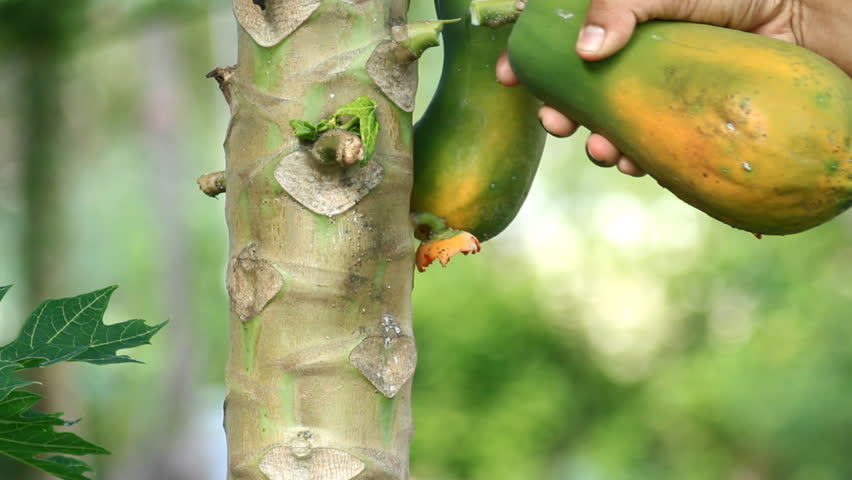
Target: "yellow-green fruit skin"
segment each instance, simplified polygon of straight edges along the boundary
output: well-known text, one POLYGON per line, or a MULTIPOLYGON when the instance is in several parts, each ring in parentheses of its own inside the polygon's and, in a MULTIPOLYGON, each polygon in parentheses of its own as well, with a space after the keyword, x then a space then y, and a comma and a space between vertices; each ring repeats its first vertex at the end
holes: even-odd
POLYGON ((761 234, 789 234, 807 230, 836 216, 852 204, 852 79, 835 65, 812 52, 789 43, 752 34, 700 24, 654 21, 640 25, 626 48, 611 58, 597 62, 585 62, 575 53, 574 46, 588 6, 588 0, 531 0, 515 25, 509 44, 510 63, 521 80, 535 95, 611 141, 661 184, 687 203, 734 227, 761 234))
POLYGON ((442 75, 438 88, 426 111, 415 127, 414 144, 414 183, 411 204, 412 212, 427 212, 444 218, 450 228, 470 232, 484 242, 500 233, 514 219, 529 191, 539 164, 546 136, 537 119, 537 111, 541 103, 522 87, 505 87, 495 80, 495 64, 501 52, 505 50, 511 26, 496 30, 471 26, 469 14, 469 0, 436 0, 436 10, 440 19, 462 18, 460 22, 445 25, 443 30, 444 60, 442 75))

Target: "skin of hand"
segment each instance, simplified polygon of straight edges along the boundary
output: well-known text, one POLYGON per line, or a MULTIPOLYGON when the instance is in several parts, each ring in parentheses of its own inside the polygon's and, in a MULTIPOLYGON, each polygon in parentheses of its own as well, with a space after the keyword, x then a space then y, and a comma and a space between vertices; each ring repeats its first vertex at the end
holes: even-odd
MULTIPOLYGON (((637 24, 654 19, 674 20, 710 24, 754 33, 790 42, 809 49, 830 60, 852 76, 852 11, 849 0, 591 0, 585 23, 576 45, 577 54, 586 61, 595 61, 609 57, 627 44, 637 24)), ((637 177, 645 174, 643 170, 600 134, 592 133, 586 142, 586 152, 591 161, 602 168, 615 166, 623 173, 637 177)), ((549 106, 543 106, 539 112, 539 118, 544 128, 555 137, 566 137, 572 135, 578 127, 577 123, 549 106)), ((519 81, 511 69, 505 51, 497 62, 497 80, 508 86, 517 85, 519 81)))

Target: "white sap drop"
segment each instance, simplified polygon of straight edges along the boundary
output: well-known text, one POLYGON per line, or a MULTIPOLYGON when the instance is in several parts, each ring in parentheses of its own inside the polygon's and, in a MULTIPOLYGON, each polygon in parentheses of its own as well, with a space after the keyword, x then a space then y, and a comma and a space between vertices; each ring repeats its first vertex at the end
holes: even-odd
POLYGON ((743 169, 747 172, 751 172, 752 170, 752 168, 748 162, 743 162, 742 165, 743 169))
POLYGON ((575 15, 574 13, 566 11, 562 9, 556 9, 555 11, 556 15, 565 20, 568 20, 574 17, 575 15))
POLYGON ((731 122, 727 122, 725 125, 726 128, 730 131, 734 131, 735 129, 735 125, 731 122))

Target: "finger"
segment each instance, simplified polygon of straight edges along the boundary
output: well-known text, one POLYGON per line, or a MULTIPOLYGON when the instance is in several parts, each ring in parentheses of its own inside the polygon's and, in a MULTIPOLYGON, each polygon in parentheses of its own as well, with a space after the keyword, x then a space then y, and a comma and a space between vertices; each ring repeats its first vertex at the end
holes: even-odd
POLYGON ((607 168, 614 166, 614 165, 604 163, 599 161, 591 155, 590 151, 589 153, 588 145, 586 145, 585 150, 586 155, 589 160, 598 167, 607 168))
POLYGON ((579 36, 576 49, 579 55, 586 60, 597 60, 605 58, 620 50, 628 42, 634 31, 636 24, 654 19, 675 20, 703 23, 747 31, 755 31, 767 27, 781 18, 785 18, 785 2, 777 2, 746 0, 733 2, 682 0, 678 1, 666 0, 635 0, 628 2, 621 0, 591 0, 584 25, 579 36))
POLYGON ((512 70, 508 60, 508 56, 507 51, 503 51, 503 52, 498 59, 496 66, 496 80, 506 86, 514 86, 520 83, 517 77, 512 70))
POLYGON ((617 167, 619 171, 625 174, 635 177, 639 177, 643 176, 647 173, 634 162, 630 159, 624 156, 621 156, 617 163, 617 167))
POLYGON ((636 17, 630 9, 623 5, 621 0, 592 0, 585 21, 578 38, 576 46, 576 51, 583 59, 592 61, 606 58, 624 47, 630 38, 635 28, 636 22, 636 17))
POLYGON ((586 143, 586 152, 591 161, 597 165, 603 167, 614 167, 622 156, 621 152, 610 142, 601 135, 592 133, 589 137, 586 143))
POLYGON ((545 129, 553 136, 563 138, 571 135, 578 129, 578 124, 553 108, 546 105, 541 107, 538 114, 540 122, 545 129))

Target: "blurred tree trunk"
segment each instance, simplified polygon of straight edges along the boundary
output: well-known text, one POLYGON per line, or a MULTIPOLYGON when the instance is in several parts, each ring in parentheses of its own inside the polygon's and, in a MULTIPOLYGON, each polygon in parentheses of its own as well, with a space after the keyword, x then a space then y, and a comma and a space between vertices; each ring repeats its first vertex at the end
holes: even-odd
POLYGON ((345 479, 408 479, 408 456, 411 433, 410 388, 416 357, 411 321, 410 295, 413 281, 413 237, 409 218, 412 160, 412 113, 417 70, 411 53, 392 40, 392 26, 404 25, 409 0, 234 0, 235 13, 239 21, 238 65, 210 72, 219 82, 233 114, 225 140, 227 192, 226 213, 230 235, 230 259, 226 277, 231 305, 231 349, 226 375, 225 427, 228 439, 229 480, 345 479), (366 166, 323 165, 294 137, 289 121, 299 119, 318 122, 361 95, 374 99, 380 128, 376 153, 366 166))
MULTIPOLYGON (((20 73, 19 84, 24 93, 18 100, 16 125, 21 147, 17 159, 21 166, 20 179, 23 211, 20 238, 20 265, 24 278, 24 310, 32 308, 55 291, 62 264, 60 251, 62 238, 60 222, 61 216, 57 210, 57 188, 59 183, 55 150, 58 134, 59 92, 53 83, 59 71, 52 54, 45 58, 38 54, 12 60, 20 73)), ((41 402, 40 409, 47 411, 60 411, 49 401, 56 393, 67 392, 67 379, 61 371, 65 365, 56 365, 57 368, 30 371, 28 377, 43 384, 35 389, 47 398, 41 402)), ((0 457, 0 470, 12 478, 27 480, 45 480, 52 477, 6 457, 0 457)), ((79 413, 79 406, 70 395, 72 413, 79 413)))
MULTIPOLYGON (((24 225, 22 233, 22 255, 27 307, 34 307, 44 299, 61 297, 63 293, 63 272, 67 245, 63 217, 64 176, 62 172, 61 133, 63 118, 61 101, 64 66, 69 46, 78 32, 66 28, 68 19, 82 11, 85 6, 83 1, 72 1, 60 8, 50 9, 22 6, 29 13, 8 20, 32 19, 34 24, 16 27, 33 29, 33 38, 24 38, 25 45, 21 59, 23 94, 21 101, 21 153, 24 206, 24 225)), ((65 418, 76 419, 82 415, 83 408, 74 386, 74 368, 69 365, 55 365, 48 369, 39 369, 33 373, 33 378, 43 384, 35 390, 46 398, 40 402, 39 409, 48 412, 65 412, 65 418)), ((45 480, 55 478, 48 474, 29 468, 20 478, 45 480)))

